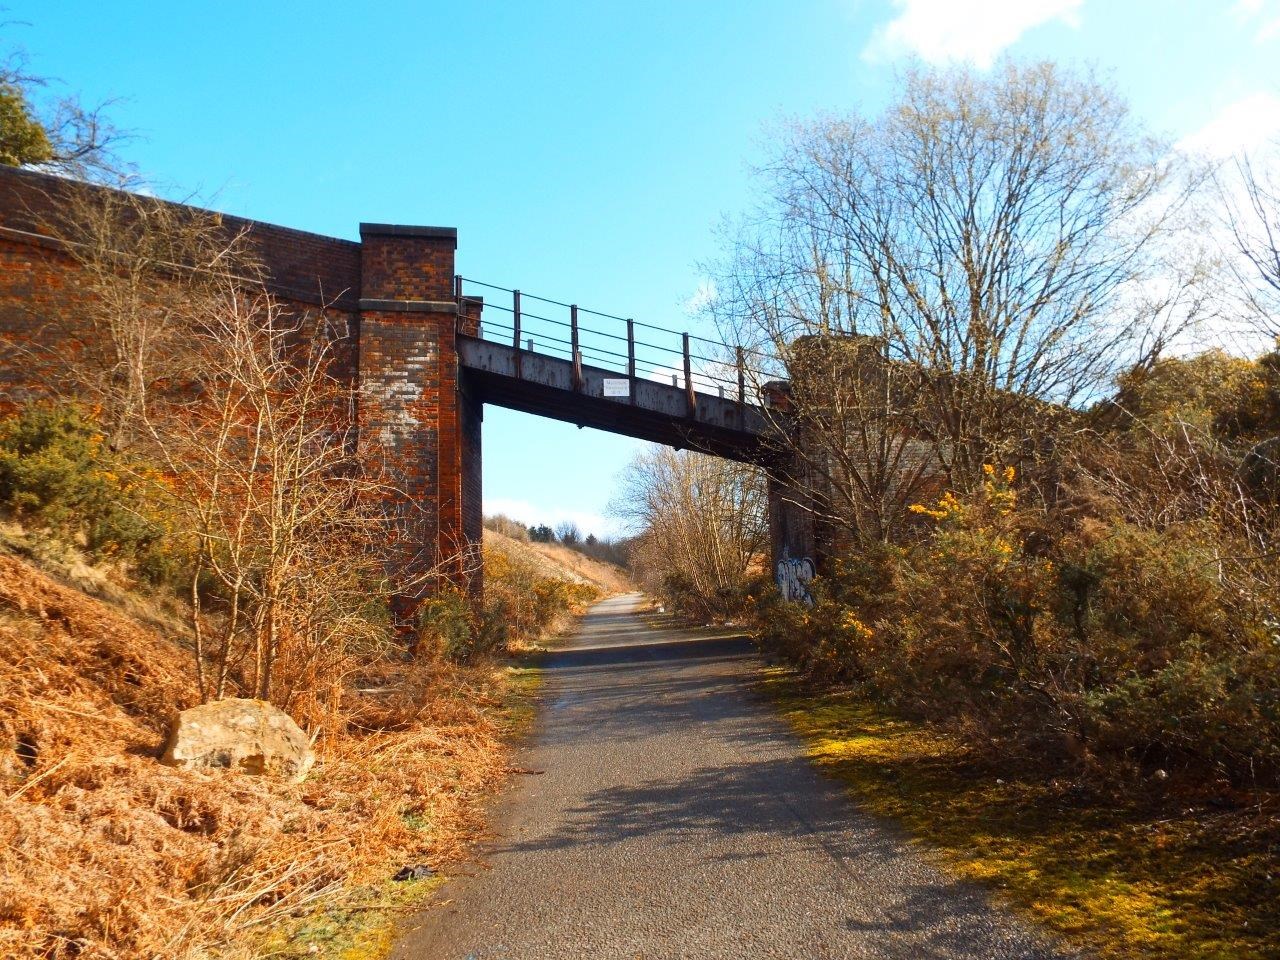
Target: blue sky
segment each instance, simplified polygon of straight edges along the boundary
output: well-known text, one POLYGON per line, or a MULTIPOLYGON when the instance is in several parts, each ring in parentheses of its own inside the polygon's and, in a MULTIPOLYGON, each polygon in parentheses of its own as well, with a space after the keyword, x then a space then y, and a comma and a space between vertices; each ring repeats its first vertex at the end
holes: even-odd
MULTIPOLYGON (((1153 131, 1224 154, 1280 131, 1280 0, 795 0, 715 2, 572 2, 186 3, 8 0, 5 40, 26 50, 31 68, 90 100, 121 98, 112 112, 118 124, 140 134, 125 152, 171 195, 198 197, 231 213, 355 239, 360 220, 451 225, 459 229, 459 270, 470 276, 676 328, 688 325, 684 306, 704 282, 698 264, 716 256, 716 222, 752 203, 750 168, 766 151, 769 125, 784 117, 877 108, 889 97, 902 59, 967 60, 985 68, 999 54, 1094 64, 1110 75, 1153 131)), ((585 528, 607 533, 606 505, 637 442, 490 407, 484 424, 486 505, 534 521, 576 520, 585 528)))

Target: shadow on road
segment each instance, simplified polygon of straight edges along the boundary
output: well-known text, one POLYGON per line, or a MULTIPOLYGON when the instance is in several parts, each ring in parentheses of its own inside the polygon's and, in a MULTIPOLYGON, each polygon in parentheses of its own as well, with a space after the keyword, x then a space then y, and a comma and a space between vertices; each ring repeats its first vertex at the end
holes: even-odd
POLYGON ((533 771, 504 807, 502 828, 486 850, 492 868, 450 885, 442 895, 450 923, 430 924, 397 957, 556 957, 565 960, 677 956, 705 960, 733 957, 820 957, 835 960, 1029 960, 1061 956, 991 906, 981 892, 934 869, 898 830, 859 811, 836 784, 819 776, 785 726, 749 692, 755 658, 752 640, 731 630, 712 633, 644 622, 633 598, 614 598, 589 614, 572 646, 551 652, 539 663, 547 678, 540 728, 523 761, 533 771))
MULTIPOLYGON (((714 659, 727 657, 740 658, 750 655, 755 650, 751 639, 743 634, 711 637, 691 637, 674 640, 646 641, 641 639, 630 643, 609 643, 571 649, 554 653, 546 658, 541 665, 544 670, 559 670, 586 667, 615 666, 636 663, 651 664, 661 661, 688 661, 714 659)), ((633 619, 630 629, 620 632, 632 636, 636 635, 633 619)), ((593 631, 593 639, 599 639, 598 634, 593 631)))
MULTIPOLYGON (((610 848, 635 841, 658 842, 672 855, 668 870, 705 870, 708 863, 746 862, 795 857, 801 847, 832 857, 858 889, 877 891, 875 900, 858 903, 857 916, 846 917, 845 928, 853 934, 890 934, 909 947, 902 957, 976 960, 1008 955, 992 947, 1001 940, 987 897, 967 884, 932 871, 902 868, 917 857, 899 834, 844 806, 816 801, 808 785, 811 774, 801 759, 783 758, 698 769, 684 776, 650 779, 591 792, 566 810, 554 828, 497 848, 497 854, 552 854, 561 849, 610 848), (681 863, 682 841, 687 841, 688 863, 681 863)), ((1062 956, 1029 944, 1015 956, 1028 958, 1062 956)))

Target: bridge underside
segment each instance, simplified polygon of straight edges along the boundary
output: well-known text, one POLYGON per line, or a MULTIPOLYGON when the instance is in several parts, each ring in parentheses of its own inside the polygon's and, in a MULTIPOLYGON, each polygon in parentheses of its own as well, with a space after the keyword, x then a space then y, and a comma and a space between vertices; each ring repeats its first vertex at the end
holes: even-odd
POLYGON ((791 600, 808 596, 805 585, 815 570, 814 556, 819 552, 813 513, 790 482, 789 461, 781 445, 772 439, 770 419, 756 406, 649 379, 627 378, 615 371, 573 363, 568 359, 531 352, 463 333, 456 336, 460 389, 467 401, 459 406, 464 420, 461 433, 473 439, 468 450, 466 522, 469 535, 477 540, 482 534, 480 461, 482 404, 487 403, 621 435, 761 466, 768 475, 768 508, 772 561, 780 586, 791 600), (624 396, 605 395, 625 386, 624 396))
POLYGON ((689 449, 742 462, 767 464, 771 453, 765 417, 756 406, 697 392, 691 398, 684 388, 640 378, 630 379, 621 374, 460 334, 457 339, 458 358, 465 377, 463 388, 478 401, 683 449, 689 449), (616 388, 625 384, 625 396, 606 396, 606 380, 616 388))

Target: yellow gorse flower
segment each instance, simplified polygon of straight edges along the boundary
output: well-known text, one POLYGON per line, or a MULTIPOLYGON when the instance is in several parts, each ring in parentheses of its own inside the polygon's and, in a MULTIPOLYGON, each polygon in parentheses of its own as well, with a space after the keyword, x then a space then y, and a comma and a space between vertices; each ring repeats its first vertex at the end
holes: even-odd
MULTIPOLYGON (((1016 478, 1016 469, 1009 465, 1002 469, 993 464, 983 464, 982 469, 986 479, 982 488, 985 501, 995 507, 1000 514, 1007 515, 1016 507, 1017 493, 1010 487, 1016 478)), ((969 509, 949 490, 940 498, 935 506, 920 504, 911 504, 908 508, 911 512, 941 521, 959 521, 966 517, 969 509)))
POLYGON ((912 504, 909 508, 911 512, 932 517, 933 519, 941 521, 960 518, 965 512, 964 506, 952 492, 948 491, 939 500, 936 507, 931 507, 921 504, 912 504))
POLYGON ((852 612, 846 612, 843 618, 842 625, 845 631, 860 639, 870 639, 873 635, 872 629, 864 623, 852 612))

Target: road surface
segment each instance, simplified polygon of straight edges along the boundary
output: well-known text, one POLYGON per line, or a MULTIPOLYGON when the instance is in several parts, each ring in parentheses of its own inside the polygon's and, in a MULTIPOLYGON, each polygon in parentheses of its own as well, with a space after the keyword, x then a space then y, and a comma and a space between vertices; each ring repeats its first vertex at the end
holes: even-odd
POLYGON ((496 838, 478 862, 443 887, 432 904, 410 924, 392 957, 398 960, 623 960, 681 958, 900 958, 904 960, 985 960, 1066 957, 971 888, 930 867, 893 828, 861 813, 837 784, 820 776, 803 757, 801 744, 750 690, 748 677, 755 664, 749 643, 741 638, 650 627, 638 616, 638 594, 604 601, 593 608, 571 645, 547 658, 543 716, 518 764, 538 773, 522 775, 495 810, 496 838))

